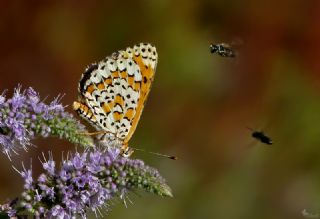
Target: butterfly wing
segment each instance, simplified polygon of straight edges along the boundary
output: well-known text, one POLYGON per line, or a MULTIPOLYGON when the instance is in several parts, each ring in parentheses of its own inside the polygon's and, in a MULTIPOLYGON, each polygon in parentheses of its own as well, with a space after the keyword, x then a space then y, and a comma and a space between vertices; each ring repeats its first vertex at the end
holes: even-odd
POLYGON ((97 130, 101 130, 112 133, 126 144, 130 139, 135 130, 139 120, 154 77, 155 70, 157 62, 157 55, 156 48, 149 44, 140 43, 132 48, 130 47, 125 50, 118 51, 97 64, 94 64, 88 67, 82 76, 79 85, 80 100, 74 104, 74 107, 80 115, 91 123, 97 130))
POLYGON ((141 43, 141 44, 134 46, 133 49, 127 47, 127 53, 132 54, 132 58, 134 62, 138 67, 139 71, 135 71, 134 82, 134 91, 139 93, 139 96, 137 104, 134 115, 131 120, 131 126, 128 133, 124 139, 124 143, 127 144, 131 138, 136 128, 138 123, 149 93, 151 88, 152 82, 153 82, 156 68, 158 59, 158 55, 155 47, 149 44, 145 44, 141 43))

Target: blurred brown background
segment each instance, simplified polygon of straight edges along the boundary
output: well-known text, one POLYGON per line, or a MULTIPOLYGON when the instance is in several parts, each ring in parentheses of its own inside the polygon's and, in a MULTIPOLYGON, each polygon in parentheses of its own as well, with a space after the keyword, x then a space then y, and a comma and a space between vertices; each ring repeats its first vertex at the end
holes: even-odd
MULTIPOLYGON (((137 130, 131 142, 135 147, 178 156, 179 161, 172 161, 136 152, 135 156, 158 168, 173 190, 175 197, 171 199, 141 193, 130 196, 134 203, 126 208, 122 204, 111 205, 112 210, 107 214, 108 218, 161 218, 278 219, 294 219, 303 218, 301 213, 303 209, 320 214, 320 1, 286 0, 255 1, 193 0, 115 1, 69 1, 65 3, 34 1, 2 1, 0 3, 0 88, 12 90, 19 82, 25 87, 32 86, 49 100, 61 93, 66 93, 62 103, 69 105, 77 98, 77 84, 81 74, 87 65, 115 51, 140 42, 151 42, 157 46, 159 57, 157 73, 150 97, 137 130), (209 52, 209 43, 230 42, 239 39, 244 42, 237 60, 222 58, 209 52), (274 145, 267 146, 253 140, 246 126, 265 131, 274 140, 274 145)), ((2 154, 1 164, 0 197, 1 202, 20 194, 22 190, 22 179, 12 170, 10 161, 2 154)), ((42 151, 53 150, 58 160, 62 150, 73 150, 73 146, 63 141, 52 139, 35 141, 37 147, 15 159, 19 168, 21 159, 28 164, 30 156, 34 157, 34 169, 37 170, 37 156, 42 151)))

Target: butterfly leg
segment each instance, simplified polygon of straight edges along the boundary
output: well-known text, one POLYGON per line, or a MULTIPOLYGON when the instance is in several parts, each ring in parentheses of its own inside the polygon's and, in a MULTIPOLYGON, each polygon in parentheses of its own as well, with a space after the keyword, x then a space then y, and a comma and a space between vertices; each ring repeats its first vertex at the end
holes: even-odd
POLYGON ((86 135, 90 136, 94 135, 98 135, 111 133, 112 132, 104 131, 97 131, 95 132, 78 132, 78 134, 82 135, 86 135))

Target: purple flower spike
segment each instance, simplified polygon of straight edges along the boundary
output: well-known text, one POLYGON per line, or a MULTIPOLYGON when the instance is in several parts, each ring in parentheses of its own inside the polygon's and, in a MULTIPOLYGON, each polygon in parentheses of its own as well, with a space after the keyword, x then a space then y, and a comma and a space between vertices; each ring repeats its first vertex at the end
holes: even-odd
POLYGON ((18 149, 22 149, 27 150, 29 145, 32 145, 31 140, 39 136, 43 137, 56 136, 61 138, 65 138, 73 143, 89 146, 92 144, 92 140, 86 136, 78 134, 85 131, 84 127, 79 122, 75 120, 71 114, 65 112, 65 107, 59 103, 61 98, 59 97, 55 98, 49 105, 40 101, 40 96, 33 88, 29 88, 21 92, 21 86, 18 86, 15 90, 12 98, 6 98, 3 92, 0 96, 0 144, 2 152, 6 154, 10 158, 11 153, 13 152, 17 153, 18 149))
POLYGON ((43 164, 44 173, 36 180, 32 179, 30 170, 26 170, 21 173, 26 185, 22 201, 25 209, 30 212, 34 212, 41 217, 46 217, 71 218, 80 215, 85 218, 85 213, 90 209, 95 210, 104 206, 112 199, 116 197, 124 199, 126 193, 133 190, 140 189, 163 196, 172 196, 170 188, 166 185, 165 181, 156 170, 145 165, 142 161, 119 157, 111 161, 110 157, 114 156, 114 152, 110 150, 104 151, 97 151, 83 153, 76 153, 68 159, 64 160, 60 170, 54 171, 48 167, 48 163, 53 163, 51 155, 47 162, 43 164), (110 159, 110 163, 105 163, 105 158, 110 159), (93 169, 101 171, 90 171, 93 169), (30 209, 26 207, 34 206, 30 209))
POLYGON ((141 160, 126 158, 121 155, 119 147, 115 147, 113 143, 104 144, 105 148, 97 147, 92 147, 92 139, 83 134, 85 128, 70 114, 65 111, 65 107, 60 102, 61 97, 55 98, 49 105, 42 102, 38 93, 32 87, 22 91, 20 86, 15 90, 12 98, 6 98, 3 92, 0 96, 0 150, 9 157, 12 152, 17 153, 18 149, 27 150, 33 139, 37 137, 43 137, 54 136, 66 139, 73 143, 85 146, 85 152, 67 153, 67 158, 62 160, 61 164, 55 162, 51 151, 48 157, 44 156, 41 160, 42 172, 38 177, 32 177, 32 169, 26 169, 23 165, 23 170, 19 171, 15 168, 20 175, 24 182, 23 192, 20 196, 9 203, 0 206, 0 218, 5 214, 9 217, 25 217, 30 214, 35 218, 57 218, 61 219, 86 218, 89 211, 100 212, 103 207, 109 207, 113 199, 121 199, 126 204, 127 193, 136 190, 142 190, 162 196, 172 197, 171 190, 157 170, 148 166, 141 160))

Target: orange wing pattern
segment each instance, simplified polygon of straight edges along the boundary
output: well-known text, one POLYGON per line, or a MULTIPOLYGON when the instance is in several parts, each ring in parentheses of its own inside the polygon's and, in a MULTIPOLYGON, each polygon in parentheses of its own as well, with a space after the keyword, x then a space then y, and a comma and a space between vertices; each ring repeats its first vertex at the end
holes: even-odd
POLYGON ((99 131, 104 131, 111 134, 112 138, 120 139, 121 143, 126 145, 132 136, 136 128, 153 81, 157 62, 157 52, 155 47, 150 44, 144 43, 138 44, 125 50, 121 50, 115 53, 96 64, 89 66, 83 74, 79 84, 79 102, 75 102, 73 106, 79 115, 88 121, 99 131))

